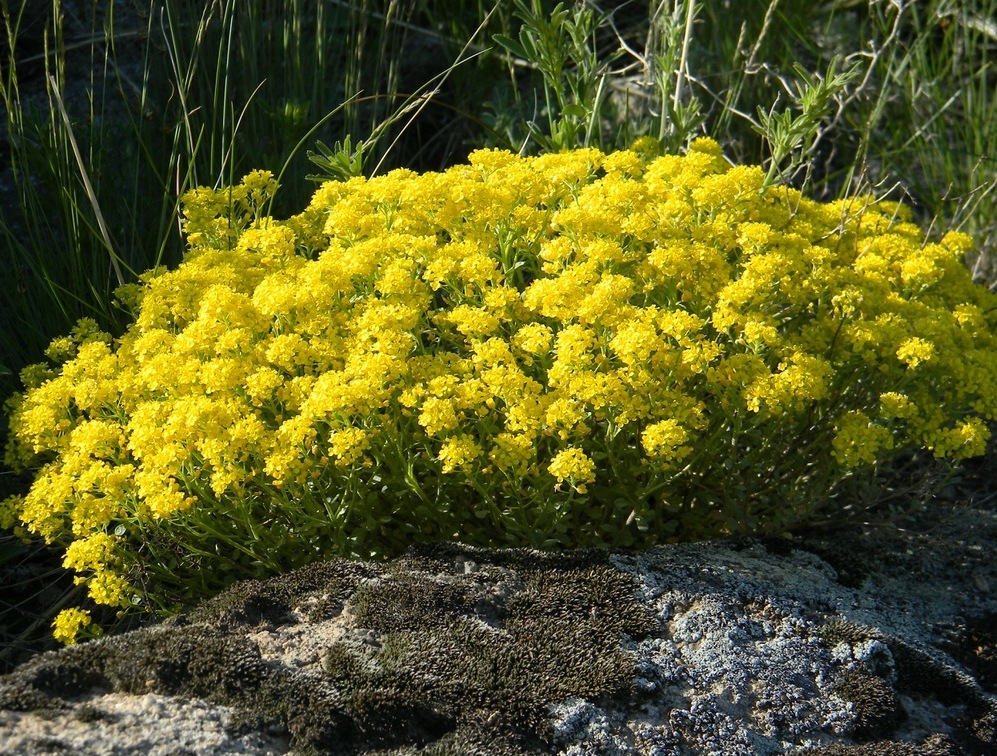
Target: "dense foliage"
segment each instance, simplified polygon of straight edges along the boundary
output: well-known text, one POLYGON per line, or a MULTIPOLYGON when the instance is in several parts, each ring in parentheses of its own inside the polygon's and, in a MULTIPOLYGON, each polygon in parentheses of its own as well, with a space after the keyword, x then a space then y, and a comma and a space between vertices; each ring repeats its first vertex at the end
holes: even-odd
MULTIPOLYGON (((0 526, 18 524, 65 548, 65 565, 77 572, 97 604, 169 606, 249 574, 263 574, 333 555, 378 556, 398 553, 414 540, 451 539, 487 545, 625 546, 742 532, 782 531, 833 505, 841 483, 913 447, 955 460, 983 453, 989 435, 984 420, 997 419, 997 301, 961 263, 971 241, 957 232, 929 244, 902 205, 864 197, 819 204, 788 188, 767 185, 762 167, 731 166, 713 141, 699 138, 685 156, 658 155, 656 142, 644 139, 631 150, 605 154, 593 148, 527 158, 498 150, 479 150, 465 164, 437 174, 396 170, 383 177, 324 183, 304 212, 281 222, 267 214, 276 183, 262 171, 225 190, 196 189, 184 197, 188 254, 179 268, 153 271, 118 294, 134 306, 134 323, 116 340, 86 322, 48 349, 56 365, 25 370, 26 393, 13 400, 8 465, 43 464, 29 494, 6 501, 0 526)), ((56 630, 67 641, 89 620, 85 612, 64 613, 56 630)))

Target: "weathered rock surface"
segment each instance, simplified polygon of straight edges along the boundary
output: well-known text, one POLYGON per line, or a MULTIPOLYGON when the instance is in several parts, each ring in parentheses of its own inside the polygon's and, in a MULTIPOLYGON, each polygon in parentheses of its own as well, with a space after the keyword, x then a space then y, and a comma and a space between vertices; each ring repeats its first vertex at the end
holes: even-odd
POLYGON ((268 581, 242 583, 184 616, 159 625, 37 656, 0 681, 0 752, 7 754, 277 754, 290 753, 399 754, 776 754, 997 754, 994 629, 997 625, 997 569, 993 557, 997 512, 935 504, 916 518, 896 524, 855 526, 789 540, 714 542, 663 547, 644 553, 498 551, 451 545, 421 545, 388 565, 333 560, 268 581))

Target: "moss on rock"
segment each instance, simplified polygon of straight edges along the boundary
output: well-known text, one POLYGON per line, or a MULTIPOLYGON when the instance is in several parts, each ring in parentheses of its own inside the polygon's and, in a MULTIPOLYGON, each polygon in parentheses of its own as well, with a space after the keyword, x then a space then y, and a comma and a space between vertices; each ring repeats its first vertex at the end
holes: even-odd
POLYGON ((893 735, 897 727, 905 718, 906 714, 892 685, 880 677, 848 669, 833 686, 832 690, 853 705, 855 720, 851 730, 855 740, 864 741, 888 738, 893 735))
POLYGON ((484 732, 510 754, 545 749, 549 734, 542 731, 548 706, 569 697, 631 697, 635 663, 620 649, 623 638, 644 636, 658 627, 655 619, 636 601, 633 579, 611 568, 604 557, 591 552, 555 555, 423 545, 387 570, 367 563, 339 560, 315 565, 266 582, 244 581, 184 616, 156 627, 42 656, 15 672, 0 689, 5 708, 60 707, 67 698, 99 689, 195 697, 236 708, 232 727, 286 732, 292 746, 303 750, 349 752, 439 745, 443 752, 470 753, 484 732), (357 632, 327 645, 322 673, 295 672, 266 661, 249 631, 258 627, 297 624, 311 612, 313 621, 341 614, 357 632))
POLYGON ((0 710, 37 713, 94 728, 115 727, 116 715, 102 703, 101 693, 168 696, 164 707, 195 705, 226 726, 233 739, 275 738, 296 752, 401 756, 415 754, 511 756, 552 752, 753 752, 795 746, 797 753, 872 755, 994 753, 997 712, 992 696, 917 634, 899 637, 876 628, 875 615, 843 614, 833 619, 811 597, 835 590, 831 571, 798 549, 776 559, 763 549, 716 544, 666 548, 638 557, 593 551, 547 553, 525 550, 493 550, 453 544, 425 544, 386 564, 339 560, 315 565, 265 582, 247 581, 179 617, 152 627, 38 656, 0 680, 0 710))

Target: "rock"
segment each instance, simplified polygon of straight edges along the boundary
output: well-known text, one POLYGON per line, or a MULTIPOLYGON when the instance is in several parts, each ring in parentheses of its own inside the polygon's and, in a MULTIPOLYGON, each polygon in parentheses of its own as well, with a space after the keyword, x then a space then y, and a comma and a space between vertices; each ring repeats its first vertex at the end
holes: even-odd
POLYGON ((997 752, 994 637, 997 575, 991 549, 997 535, 997 512, 935 503, 902 525, 858 525, 786 539, 722 541, 661 547, 638 553, 489 550, 454 544, 421 544, 386 564, 339 560, 322 563, 264 582, 246 581, 187 613, 154 626, 36 656, 0 681, 0 752, 7 754, 221 754, 611 754, 981 754, 997 752))

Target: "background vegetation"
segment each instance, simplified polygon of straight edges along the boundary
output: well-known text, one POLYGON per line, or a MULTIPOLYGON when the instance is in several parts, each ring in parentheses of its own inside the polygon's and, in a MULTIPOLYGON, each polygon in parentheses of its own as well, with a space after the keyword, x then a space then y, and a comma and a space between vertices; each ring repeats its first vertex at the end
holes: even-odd
MULTIPOLYGON (((646 0, 566 3, 465 0, 263 0, 259 2, 163 0, 1 0, 0 91, 5 118, 0 121, 0 264, 6 284, 0 302, 0 394, 17 391, 19 369, 40 360, 48 343, 86 315, 114 334, 123 331, 126 313, 115 305, 113 290, 154 265, 176 265, 184 251, 177 224, 177 199, 188 187, 229 185, 252 167, 283 174, 276 215, 302 206, 314 187, 305 176, 373 175, 398 166, 433 171, 461 161, 477 146, 498 146, 529 153, 588 145, 613 149, 650 134, 676 152, 703 132, 717 138, 730 160, 767 165, 772 179, 791 183, 820 200, 862 191, 907 201, 934 236, 955 228, 973 234, 982 253, 966 261, 981 284, 994 287, 997 232, 997 71, 997 0, 824 0, 646 0)), ((11 660, 24 640, 39 635, 72 590, 46 551, 0 535, 0 568, 5 570, 0 622, 28 614, 34 621, 6 631, 1 661, 11 660)), ((6 470, 0 477, 0 498, 26 483, 6 470)))

